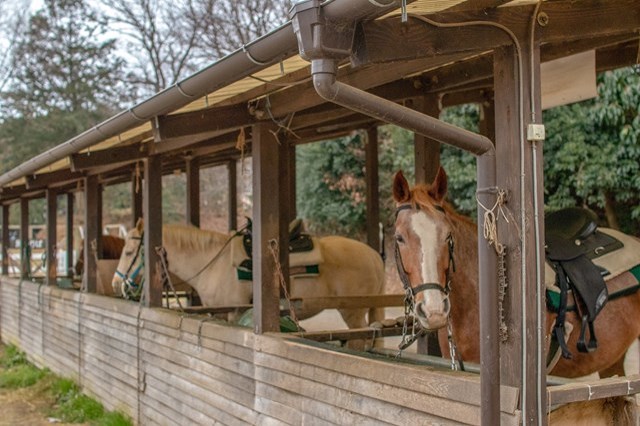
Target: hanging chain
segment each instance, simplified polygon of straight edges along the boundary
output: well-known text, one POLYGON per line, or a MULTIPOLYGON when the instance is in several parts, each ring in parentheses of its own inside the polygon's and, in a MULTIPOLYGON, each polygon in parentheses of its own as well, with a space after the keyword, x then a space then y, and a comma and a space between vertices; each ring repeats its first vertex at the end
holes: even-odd
POLYGON ((459 365, 457 361, 457 346, 454 339, 453 334, 451 322, 450 317, 447 323, 447 333, 451 364, 451 369, 455 371, 459 370, 459 365))
MULTIPOLYGON (((171 279, 169 269, 168 262, 167 253, 166 249, 162 246, 156 247, 156 252, 159 256, 161 268, 161 275, 162 287, 170 289, 177 303, 180 312, 184 312, 183 308, 177 293, 171 279)), ((169 296, 167 293, 166 300, 167 308, 169 308, 169 296)))
POLYGON ((499 333, 500 341, 504 344, 508 339, 508 328, 506 323, 503 305, 508 285, 508 282, 506 266, 506 248, 501 245, 501 251, 498 252, 498 273, 499 295, 499 333))
POLYGON ((301 330, 297 316, 294 308, 292 304, 290 296, 286 287, 286 282, 282 270, 281 264, 279 260, 279 244, 277 239, 270 239, 269 242, 269 249, 272 255, 274 261, 275 269, 275 277, 279 282, 282 289, 289 308, 291 318, 294 322, 298 330, 301 330))

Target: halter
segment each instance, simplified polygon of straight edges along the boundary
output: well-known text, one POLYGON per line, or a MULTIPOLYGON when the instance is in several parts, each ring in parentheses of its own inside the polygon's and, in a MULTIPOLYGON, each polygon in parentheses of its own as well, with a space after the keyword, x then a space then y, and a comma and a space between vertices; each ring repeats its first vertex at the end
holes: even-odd
POLYGON ((140 241, 135 254, 125 273, 123 273, 116 269, 115 274, 123 280, 121 292, 124 298, 129 299, 135 299, 139 298, 144 282, 144 276, 139 284, 135 282, 135 280, 143 269, 144 265, 143 235, 139 237, 131 237, 131 239, 140 241), (140 257, 140 261, 137 267, 133 269, 137 262, 140 257))
MULTIPOLYGON (((444 287, 437 283, 424 283, 420 284, 415 287, 411 286, 408 275, 403 264, 398 242, 395 242, 395 256, 398 272, 405 291, 404 307, 405 315, 402 340, 399 346, 400 353, 419 338, 428 332, 424 329, 420 329, 417 333, 415 330, 415 320, 412 321, 412 331, 411 336, 408 336, 408 318, 414 314, 415 306, 414 296, 420 292, 431 289, 437 290, 448 296, 451 290, 451 271, 455 272, 454 247, 454 240, 450 231, 446 238, 449 256, 444 287)), ((451 322, 447 320, 448 341, 450 353, 452 370, 457 370, 459 368, 464 372, 464 363, 458 356, 457 351, 457 347, 454 340, 451 322)), ((419 205, 413 206, 409 204, 399 206, 396 210, 396 219, 399 212, 403 210, 420 210, 419 205)), ((435 204, 434 208, 446 215, 446 213, 443 207, 435 204)))
MULTIPOLYGON (((449 258, 449 263, 446 271, 445 286, 443 287, 437 283, 422 283, 414 287, 411 286, 408 275, 404 266, 401 256, 398 241, 395 242, 395 256, 398 273, 407 297, 411 296, 411 299, 420 292, 431 289, 440 291, 441 292, 448 296, 451 289, 451 278, 450 280, 451 271, 455 272, 454 247, 454 241, 451 232, 446 236, 446 241, 448 246, 449 258)), ((396 211, 396 217, 401 210, 420 210, 419 206, 412 207, 414 206, 407 204, 398 207, 396 211)), ((433 206, 439 211, 445 214, 444 208, 438 205, 433 206)))

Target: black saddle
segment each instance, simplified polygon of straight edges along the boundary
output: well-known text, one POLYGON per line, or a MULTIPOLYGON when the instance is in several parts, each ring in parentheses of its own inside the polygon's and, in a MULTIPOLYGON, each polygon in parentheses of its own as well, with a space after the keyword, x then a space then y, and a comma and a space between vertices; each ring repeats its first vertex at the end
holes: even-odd
MULTIPOLYGON (((303 232, 303 224, 302 220, 298 218, 293 220, 289 225, 289 253, 294 253, 311 251, 313 248, 313 241, 310 235, 303 232)), ((242 235, 244 248, 246 253, 249 258, 242 262, 241 267, 250 271, 252 268, 252 222, 248 217, 247 219, 248 223, 242 235)))
POLYGON ((608 300, 608 292, 603 278, 610 272, 594 264, 592 260, 605 254, 620 248, 624 245, 618 240, 597 230, 597 215, 588 209, 573 207, 551 213, 545 217, 546 256, 556 273, 556 282, 560 290, 560 304, 554 330, 554 336, 560 345, 564 358, 572 358, 564 340, 564 323, 566 312, 568 291, 573 291, 577 309, 582 322, 579 340, 577 346, 580 352, 592 352, 598 347, 594 331, 593 322, 608 300), (589 327, 590 339, 586 344, 585 339, 587 325, 589 327))

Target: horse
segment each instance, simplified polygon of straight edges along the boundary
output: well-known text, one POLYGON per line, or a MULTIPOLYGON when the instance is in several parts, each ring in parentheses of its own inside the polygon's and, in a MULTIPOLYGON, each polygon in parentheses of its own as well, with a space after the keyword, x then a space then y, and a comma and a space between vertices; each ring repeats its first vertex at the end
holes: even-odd
MULTIPOLYGON (((232 261, 231 239, 240 237, 183 225, 163 225, 163 246, 166 251, 169 273, 190 285, 198 292, 203 306, 231 306, 249 304, 252 300, 252 281, 240 280, 232 261)), ((315 240, 319 246, 322 258, 318 275, 291 278, 290 298, 363 296, 383 294, 385 278, 384 266, 380 254, 364 243, 339 236, 326 236, 315 240)), ((143 258, 141 254, 142 244, 143 222, 139 221, 126 235, 124 249, 112 282, 113 290, 117 292, 129 281, 139 287, 143 274, 143 258)), ((349 328, 362 328, 367 326, 367 312, 370 322, 383 319, 383 309, 352 308, 338 310, 349 328)), ((313 309, 297 313, 298 319, 305 319, 317 314, 320 310, 313 309)))
MULTIPOLYGON (((123 248, 125 244, 125 240, 122 238, 110 235, 102 235, 102 253, 98 257, 101 259, 115 260, 120 258, 123 248)), ((75 273, 78 276, 82 276, 84 271, 84 241, 82 241, 78 259, 74 267, 75 273)))
MULTIPOLYGON (((443 354, 449 354, 447 331, 449 327, 461 359, 473 362, 479 362, 478 249, 477 225, 469 218, 457 213, 445 199, 447 192, 447 175, 441 167, 431 185, 418 185, 411 190, 401 171, 395 175, 393 183, 393 195, 397 208, 395 226, 396 258, 400 275, 404 275, 415 301, 415 316, 425 330, 433 331, 438 330, 438 339, 443 354)), ((554 375, 573 378, 598 372, 601 378, 624 374, 624 358, 629 347, 640 335, 640 291, 626 296, 610 300, 595 319, 594 328, 600 344, 596 352, 586 353, 574 351, 571 359, 561 357, 549 372, 554 375)), ((628 274, 622 274, 607 281, 608 288, 624 288, 629 280, 628 274)), ((580 330, 581 321, 575 312, 567 312, 566 319, 571 325, 565 329, 580 330)), ((567 346, 575 348, 579 333, 574 332, 569 335, 567 346)), ((556 314, 546 310, 546 324, 553 324, 556 314)), ((550 331, 547 325, 546 342, 550 341, 550 331)))
POLYGON ((607 426, 611 425, 622 426, 632 426, 637 424, 637 416, 635 408, 635 403, 630 397, 610 397, 588 401, 574 402, 562 406, 550 412, 548 416, 548 424, 556 426, 572 426, 576 425, 587 426, 607 426))

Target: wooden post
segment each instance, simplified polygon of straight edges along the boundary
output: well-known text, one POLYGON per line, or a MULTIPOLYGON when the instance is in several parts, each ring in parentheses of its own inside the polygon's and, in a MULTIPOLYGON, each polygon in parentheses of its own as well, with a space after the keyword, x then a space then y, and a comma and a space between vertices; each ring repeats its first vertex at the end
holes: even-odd
MULTIPOLYGON (((423 135, 415 134, 414 139, 415 184, 430 183, 434 180, 440 165, 440 143, 423 135)), ((420 111, 432 117, 439 117, 440 111, 437 98, 433 97, 427 98, 423 98, 413 100, 413 109, 420 111)))
POLYGON ((2 271, 2 275, 8 275, 10 262, 9 256, 10 238, 10 205, 5 203, 2 207, 2 271))
POLYGON ((368 129, 365 148, 365 171, 366 193, 366 218, 367 242, 375 251, 380 251, 380 239, 379 226, 380 220, 379 197, 379 173, 378 144, 378 128, 375 126, 368 129))
POLYGON ((160 307, 162 303, 162 283, 160 278, 159 257, 156 252, 156 248, 162 246, 162 165, 160 156, 150 156, 144 160, 143 208, 144 216, 144 254, 145 274, 144 279, 145 281, 143 289, 145 306, 152 307, 160 307))
POLYGON ((196 227, 200 227, 200 167, 198 158, 190 158, 186 160, 186 187, 187 191, 186 210, 186 218, 187 224, 190 224, 196 227))
POLYGON ((253 196, 253 276, 254 331, 259 334, 279 331, 279 284, 275 278, 275 263, 269 248, 270 239, 278 241, 281 250, 286 250, 288 244, 281 242, 280 223, 280 208, 283 201, 279 198, 280 193, 277 189, 280 183, 279 171, 280 165, 281 146, 271 132, 276 130, 274 126, 264 123, 254 125, 252 130, 253 196))
POLYGON ((66 196, 67 205, 66 203, 66 250, 67 254, 66 263, 66 273, 69 277, 73 277, 74 273, 73 269, 74 265, 74 206, 75 198, 73 192, 68 192, 66 196))
POLYGON ((51 188, 47 188, 46 193, 46 250, 45 248, 46 270, 45 272, 46 276, 45 280, 47 286, 53 286, 57 284, 57 257, 56 253, 57 237, 57 191, 51 188))
MULTIPOLYGON (((532 193, 534 170, 532 166, 532 144, 525 140, 522 147, 520 142, 526 138, 526 127, 531 119, 531 96, 535 99, 536 116, 541 118, 540 103, 540 92, 539 43, 535 48, 533 54, 535 66, 534 93, 530 93, 531 69, 529 59, 531 55, 529 42, 522 42, 521 58, 526 58, 522 72, 523 81, 519 81, 515 48, 509 47, 496 50, 494 57, 495 119, 496 155, 498 159, 497 178, 498 188, 509 193, 507 208, 515 216, 515 222, 498 221, 498 235, 501 243, 507 247, 506 266, 508 286, 504 307, 504 314, 509 335, 507 341, 501 345, 501 383, 521 388, 521 406, 524 425, 546 424, 546 383, 544 351, 544 340, 537 343, 538 332, 544 333, 544 290, 536 288, 536 255, 535 248, 536 234, 534 224, 533 205, 535 196, 539 207, 543 207, 542 148, 540 143, 536 148, 538 182, 537 193, 532 193), (519 99, 520 85, 523 85, 523 99, 519 99), (542 316, 540 328, 537 323, 537 314, 542 316), (521 238, 526 242, 525 250, 523 254, 521 238), (524 184, 521 189, 521 175, 525 176, 524 184), (519 115, 520 107, 523 107, 523 119, 519 115), (521 209, 525 212, 523 227, 521 209)), ((542 239, 539 254, 542 260, 538 274, 542 278, 544 261, 543 244, 544 226, 541 222, 538 237, 542 239)))
POLYGON ((132 174, 131 188, 132 210, 132 227, 136 227, 137 221, 143 217, 142 200, 142 190, 141 186, 142 184, 138 165, 136 165, 136 169, 132 174))
POLYGON ((228 222, 229 230, 237 230, 238 225, 237 218, 237 164, 236 160, 232 160, 227 163, 228 179, 228 222))
POLYGON ((20 202, 20 211, 21 215, 20 220, 21 268, 21 279, 28 279, 31 274, 30 242, 29 227, 29 200, 21 197, 20 202))
POLYGON ((493 91, 485 93, 486 98, 480 105, 480 110, 479 133, 485 136, 491 140, 495 142, 496 133, 495 132, 495 107, 494 102, 493 91))
POLYGON ((292 218, 290 213, 291 209, 291 198, 290 194, 291 186, 291 181, 296 178, 291 176, 290 164, 290 151, 291 141, 281 136, 278 155, 279 167, 279 183, 277 188, 279 204, 280 204, 278 213, 279 221, 279 258, 284 286, 278 281, 280 277, 276 276, 279 286, 279 293, 281 298, 290 293, 289 247, 289 225, 292 218))
POLYGON ((84 265, 83 288, 85 292, 91 293, 95 293, 97 288, 97 269, 96 258, 93 247, 93 241, 97 243, 100 238, 101 231, 100 216, 100 191, 97 175, 90 175, 85 178, 84 186, 85 190, 85 216, 84 255, 84 265))
POLYGON ((287 168, 285 173, 289 176, 288 181, 288 194, 289 198, 288 207, 289 211, 288 214, 289 220, 294 220, 297 216, 297 208, 296 204, 297 200, 297 192, 296 172, 297 168, 296 157, 296 144, 292 142, 288 143, 287 156, 287 168))

